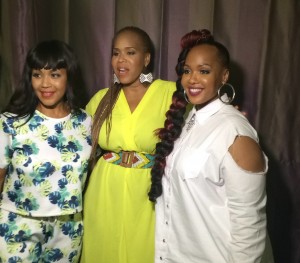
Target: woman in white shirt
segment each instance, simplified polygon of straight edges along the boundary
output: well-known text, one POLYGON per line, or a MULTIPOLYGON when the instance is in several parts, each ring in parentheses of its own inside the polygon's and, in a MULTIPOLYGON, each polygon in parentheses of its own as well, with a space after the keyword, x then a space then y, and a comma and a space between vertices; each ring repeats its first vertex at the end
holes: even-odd
POLYGON ((266 215, 265 211, 266 199, 265 184, 267 168, 267 159, 259 146, 257 133, 244 116, 230 104, 234 96, 233 87, 227 83, 229 75, 229 54, 226 48, 215 40, 208 30, 194 31, 183 36, 181 41, 182 51, 179 56, 176 69, 178 74, 177 89, 173 96, 173 102, 168 112, 164 128, 157 132, 161 141, 157 146, 157 156, 152 171, 152 186, 149 194, 150 200, 156 201, 156 241, 155 262, 197 263, 202 262, 221 263, 234 262, 238 263, 247 262, 261 262, 265 248, 266 232, 266 215), (183 117, 188 103, 194 104, 185 123, 183 117), (232 91, 230 96, 222 91, 228 86, 232 91))

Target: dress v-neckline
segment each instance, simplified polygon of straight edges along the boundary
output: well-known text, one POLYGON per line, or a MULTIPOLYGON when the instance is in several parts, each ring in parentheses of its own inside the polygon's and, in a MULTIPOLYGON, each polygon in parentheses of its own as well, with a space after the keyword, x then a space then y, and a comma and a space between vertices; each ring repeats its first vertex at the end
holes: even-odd
POLYGON ((131 111, 130 107, 125 94, 123 89, 121 89, 121 92, 120 97, 123 101, 124 99, 124 104, 126 104, 127 111, 128 111, 130 115, 134 115, 136 114, 138 113, 135 113, 140 111, 140 108, 142 108, 142 104, 144 104, 144 101, 148 99, 146 98, 150 95, 146 95, 150 93, 149 88, 150 90, 151 85, 152 84, 150 84, 146 91, 137 105, 133 111, 131 111))

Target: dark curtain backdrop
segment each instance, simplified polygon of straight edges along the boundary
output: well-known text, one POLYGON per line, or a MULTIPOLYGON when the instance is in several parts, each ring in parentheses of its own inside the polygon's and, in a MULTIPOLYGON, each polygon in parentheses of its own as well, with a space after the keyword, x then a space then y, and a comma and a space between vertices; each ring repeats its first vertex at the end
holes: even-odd
POLYGON ((269 235, 271 239, 275 261, 285 263, 300 263, 300 141, 299 137, 300 111, 299 99, 300 67, 300 0, 253 0, 249 1, 235 0, 79 0, 0 0, 0 109, 3 108, 19 80, 25 56, 29 48, 42 40, 57 38, 68 42, 76 52, 81 65, 85 84, 82 88, 86 93, 86 99, 82 99, 83 104, 99 89, 109 86, 111 81, 111 72, 110 59, 112 38, 116 30, 128 25, 139 26, 149 33, 156 47, 154 76, 164 79, 176 80, 175 67, 180 48, 179 41, 182 35, 191 30, 206 28, 212 31, 217 39, 228 47, 232 57, 232 64, 230 82, 235 86, 238 96, 234 102, 247 112, 250 121, 258 131, 264 149, 270 159, 267 183, 268 203, 267 207, 269 235))

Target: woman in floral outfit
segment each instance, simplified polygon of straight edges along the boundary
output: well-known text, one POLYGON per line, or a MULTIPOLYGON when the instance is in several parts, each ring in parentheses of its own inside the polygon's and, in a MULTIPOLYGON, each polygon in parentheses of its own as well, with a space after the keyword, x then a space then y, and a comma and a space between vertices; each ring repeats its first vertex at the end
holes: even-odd
POLYGON ((75 94, 76 86, 80 83, 77 78, 79 69, 75 55, 67 44, 60 41, 53 40, 39 43, 36 47, 28 52, 20 84, 13 95, 9 103, 0 116, 0 189, 1 193, 0 204, 0 262, 77 262, 80 254, 83 230, 82 217, 82 192, 87 172, 87 166, 91 148, 91 139, 90 135, 91 117, 83 110, 75 106, 75 94))

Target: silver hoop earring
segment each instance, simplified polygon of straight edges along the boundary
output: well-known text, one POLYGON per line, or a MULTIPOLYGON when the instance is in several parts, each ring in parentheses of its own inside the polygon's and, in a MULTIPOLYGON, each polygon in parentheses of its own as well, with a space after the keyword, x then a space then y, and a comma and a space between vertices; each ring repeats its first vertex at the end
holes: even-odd
POLYGON ((185 99, 187 103, 191 103, 190 102, 187 95, 185 90, 183 91, 184 95, 184 99, 185 99))
POLYGON ((120 81, 114 72, 113 77, 113 83, 115 84, 119 84, 120 82, 120 81))
POLYGON ((141 83, 147 82, 152 83, 153 79, 153 76, 151 72, 150 72, 147 74, 141 73, 139 79, 141 83))
POLYGON ((224 104, 228 104, 229 105, 234 100, 235 96, 235 90, 233 86, 229 83, 224 83, 218 90, 218 97, 224 104), (226 87, 225 89, 223 92, 222 89, 223 88, 227 86, 230 87, 232 95, 230 97, 226 91, 226 87), (224 94, 226 94, 225 99, 226 97, 226 101, 225 102, 222 98, 224 94))

